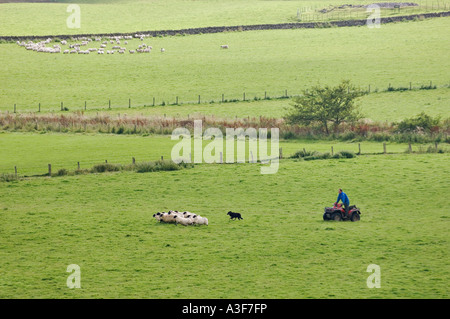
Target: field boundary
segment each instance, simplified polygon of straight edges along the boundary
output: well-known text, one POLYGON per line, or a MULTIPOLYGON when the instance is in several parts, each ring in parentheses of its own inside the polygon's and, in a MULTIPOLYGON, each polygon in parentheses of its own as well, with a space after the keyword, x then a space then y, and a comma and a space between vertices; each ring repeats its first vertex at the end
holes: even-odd
MULTIPOLYGON (((64 35, 43 35, 39 36, 35 35, 11 36, 0 36, 0 41, 9 41, 40 40, 50 38, 69 39, 83 37, 104 37, 127 36, 134 36, 137 34, 145 34, 151 37, 186 35, 209 34, 228 32, 252 31, 271 30, 298 29, 302 29, 332 27, 342 27, 361 26, 366 25, 368 19, 362 19, 358 20, 346 20, 323 22, 304 22, 292 23, 270 24, 247 25, 227 26, 204 27, 173 30, 135 31, 137 32, 119 33, 78 34, 64 35)), ((399 22, 406 20, 409 21, 416 19, 446 17, 450 16, 450 11, 444 11, 446 12, 424 13, 401 16, 380 18, 380 24, 399 22)))

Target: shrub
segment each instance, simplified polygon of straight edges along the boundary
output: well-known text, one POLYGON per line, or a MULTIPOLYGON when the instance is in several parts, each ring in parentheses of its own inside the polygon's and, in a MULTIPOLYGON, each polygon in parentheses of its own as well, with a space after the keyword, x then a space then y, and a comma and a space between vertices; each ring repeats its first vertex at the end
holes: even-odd
POLYGON ((341 151, 333 155, 333 158, 352 158, 356 157, 355 153, 351 151, 347 151, 343 150, 345 151, 341 151))
POLYGON ((388 134, 384 133, 374 133, 369 135, 368 140, 379 142, 389 141, 391 138, 392 137, 388 134))
POLYGON ((315 154, 311 156, 307 156, 303 158, 306 161, 312 160, 327 159, 331 158, 331 154, 329 153, 322 153, 316 152, 315 154))
POLYGON ((56 175, 59 176, 63 176, 68 175, 68 173, 67 169, 63 168, 58 170, 56 175))
POLYGON ((408 119, 406 119, 397 124, 397 128, 396 131, 400 133, 418 132, 423 131, 429 133, 432 129, 434 127, 439 125, 440 121, 440 117, 434 118, 423 112, 415 117, 408 119))
POLYGON ((421 85, 419 89, 422 90, 428 90, 435 89, 438 87, 435 85, 429 84, 431 85, 421 85))
POLYGON ((293 131, 287 131, 289 132, 285 132, 282 134, 282 138, 287 140, 288 139, 295 139, 296 137, 295 133, 291 132, 293 131))
POLYGON ((20 180, 19 179, 15 174, 6 174, 4 173, 0 175, 0 181, 3 182, 8 182, 20 180))
POLYGON ((388 87, 387 91, 389 92, 398 91, 406 91, 410 89, 406 87, 400 87, 396 88, 392 87, 388 87))
POLYGON ((304 149, 302 150, 297 152, 290 157, 293 158, 302 158, 314 156, 319 154, 318 152, 314 151, 307 151, 304 149))
POLYGON ((116 134, 123 134, 125 130, 123 126, 121 126, 117 129, 116 134))
POLYGON ((120 171, 122 168, 120 164, 102 163, 94 166, 91 170, 92 173, 98 173, 109 172, 120 171))
POLYGON ((170 171, 179 170, 183 168, 188 168, 194 166, 191 164, 184 163, 176 164, 175 162, 166 160, 157 160, 159 161, 151 162, 144 162, 138 163, 134 165, 134 169, 139 173, 149 172, 162 171, 170 171))

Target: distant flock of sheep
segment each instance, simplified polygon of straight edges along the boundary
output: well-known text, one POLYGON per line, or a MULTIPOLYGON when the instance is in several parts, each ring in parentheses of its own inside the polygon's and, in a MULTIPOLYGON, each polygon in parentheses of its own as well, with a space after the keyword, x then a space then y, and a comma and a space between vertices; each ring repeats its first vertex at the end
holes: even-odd
MULTIPOLYGON (((51 46, 46 46, 52 42, 51 38, 35 43, 32 41, 24 42, 26 41, 17 41, 17 45, 24 47, 28 50, 32 50, 37 52, 52 53, 75 54, 89 54, 92 52, 97 52, 97 54, 105 54, 105 49, 107 54, 114 54, 116 53, 123 54, 127 52, 127 48, 121 46, 121 41, 124 41, 124 45, 128 45, 128 40, 134 39, 132 35, 129 36, 110 36, 105 38, 97 37, 92 38, 86 37, 73 38, 71 39, 77 43, 70 44, 65 40, 61 40, 60 44, 55 44, 51 46), (83 49, 81 48, 86 47, 93 41, 101 43, 98 49, 94 47, 83 49), (106 50, 108 44, 113 45, 111 50, 106 50), (63 50, 60 46, 68 46, 68 47, 63 50)), ((129 54, 142 53, 150 53, 153 47, 143 43, 135 49, 128 49, 129 54)), ((144 41, 144 38, 150 35, 139 34, 135 34, 134 37, 144 41)), ((221 45, 221 49, 228 49, 228 45, 221 45)), ((165 48, 161 48, 160 51, 165 52, 165 48)))
POLYGON ((195 225, 208 225, 208 219, 197 214, 194 214, 186 211, 184 212, 173 211, 171 210, 167 212, 159 212, 152 215, 157 221, 167 223, 175 223, 176 225, 180 224, 184 226, 195 225))

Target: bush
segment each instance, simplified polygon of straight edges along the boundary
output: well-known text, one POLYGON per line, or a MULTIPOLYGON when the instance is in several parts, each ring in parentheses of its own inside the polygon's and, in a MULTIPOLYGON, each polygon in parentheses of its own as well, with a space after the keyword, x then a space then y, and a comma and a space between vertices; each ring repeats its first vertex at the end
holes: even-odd
POLYGON ((329 153, 322 153, 316 152, 315 154, 311 156, 307 156, 303 158, 306 161, 312 160, 329 159, 331 158, 331 154, 329 153))
POLYGON ((356 157, 356 154, 354 152, 350 151, 341 151, 333 155, 333 158, 352 158, 356 157))
POLYGON ((297 152, 290 157, 293 158, 302 158, 314 156, 320 153, 316 152, 317 151, 307 151, 304 149, 302 150, 297 152))
POLYGON ((59 176, 63 176, 68 175, 68 173, 67 169, 63 168, 58 170, 56 175, 59 176))
POLYGON ((164 160, 158 160, 160 161, 150 162, 144 162, 138 163, 134 165, 134 170, 135 170, 139 173, 149 172, 162 171, 170 171, 179 170, 183 168, 186 168, 193 167, 193 164, 183 163, 177 164, 172 161, 164 160))
POLYGON ((111 172, 120 171, 122 168, 120 164, 102 163, 103 164, 98 164, 94 166, 91 170, 92 173, 96 173, 111 172))
POLYGON ((19 179, 15 174, 6 174, 4 173, 0 175, 0 181, 3 182, 8 182, 20 180, 19 179))
POLYGON ((282 138, 287 140, 290 139, 295 139, 296 137, 295 133, 291 131, 286 132, 282 133, 282 138))
POLYGON ((406 119, 397 124, 397 128, 396 131, 400 133, 405 133, 418 132, 423 131, 428 133, 431 132, 432 128, 439 125, 440 121, 440 117, 434 118, 423 112, 413 118, 406 119))

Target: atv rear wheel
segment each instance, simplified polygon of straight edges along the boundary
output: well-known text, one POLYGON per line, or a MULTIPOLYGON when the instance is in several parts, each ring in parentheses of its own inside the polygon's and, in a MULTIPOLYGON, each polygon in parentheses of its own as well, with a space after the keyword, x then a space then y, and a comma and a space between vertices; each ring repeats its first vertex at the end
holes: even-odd
POLYGON ((331 219, 335 221, 341 221, 342 219, 342 217, 340 213, 335 212, 335 214, 334 212, 331 216, 331 219))
POLYGON ((359 213, 355 212, 354 212, 351 217, 351 221, 353 222, 358 221, 360 220, 360 216, 359 213))

